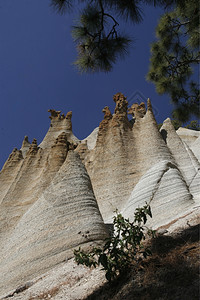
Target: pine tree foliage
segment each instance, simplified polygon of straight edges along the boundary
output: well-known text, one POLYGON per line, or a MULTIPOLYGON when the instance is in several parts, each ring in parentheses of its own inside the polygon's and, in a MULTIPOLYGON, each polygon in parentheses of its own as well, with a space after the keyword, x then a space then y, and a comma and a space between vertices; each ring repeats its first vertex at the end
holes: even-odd
POLYGON ((195 67, 199 64, 200 60, 199 41, 200 43, 199 24, 199 19, 200 13, 198 0, 185 0, 177 4, 176 8, 171 12, 164 14, 161 18, 156 31, 158 40, 152 44, 151 51, 152 55, 151 56, 150 68, 147 79, 155 83, 156 91, 160 94, 168 93, 172 101, 175 105, 175 109, 173 113, 173 117, 183 122, 187 121, 193 115, 200 117, 200 97, 198 80, 193 79, 198 76, 194 73, 195 67))
POLYGON ((79 26, 74 26, 72 31, 72 35, 77 45, 78 54, 78 58, 75 63, 81 71, 110 71, 112 68, 112 66, 116 61, 118 57, 123 57, 127 52, 128 47, 130 42, 130 39, 116 31, 116 27, 118 24, 116 20, 108 14, 101 11, 96 7, 88 6, 82 12, 79 26))
POLYGON ((67 11, 68 11, 72 8, 73 4, 72 2, 75 2, 72 0, 51 0, 51 5, 57 12, 62 14, 66 12, 67 11))
POLYGON ((120 32, 119 20, 130 21, 133 23, 138 23, 142 21, 142 9, 144 4, 157 6, 161 6, 168 10, 173 8, 173 11, 165 13, 162 17, 156 31, 158 40, 152 46, 151 51, 152 53, 149 72, 146 78, 156 84, 156 91, 160 94, 168 93, 175 106, 173 114, 173 118, 183 122, 188 121, 193 115, 199 118, 200 114, 199 101, 200 97, 198 80, 194 80, 198 71, 194 71, 200 60, 199 45, 199 0, 78 0, 50 0, 53 7, 60 13, 71 12, 72 8, 81 3, 81 7, 85 6, 79 15, 79 19, 72 30, 72 34, 77 47, 78 56, 75 64, 81 72, 94 72, 101 71, 110 72, 119 58, 124 58, 128 53, 131 42, 131 38, 125 34, 120 32))
POLYGON ((129 21, 133 23, 138 23, 142 21, 142 5, 147 4, 156 6, 161 5, 166 5, 170 1, 170 4, 176 1, 165 0, 90 0, 92 1, 84 0, 77 1, 69 0, 51 0, 51 4, 58 12, 63 13, 71 10, 77 3, 81 2, 81 4, 86 5, 80 14, 79 19, 72 30, 72 34, 77 47, 78 57, 75 64, 81 72, 92 72, 103 71, 107 72, 112 70, 113 66, 119 58, 123 58, 127 55, 131 42, 131 38, 125 34, 120 32, 119 25, 119 20, 129 21))

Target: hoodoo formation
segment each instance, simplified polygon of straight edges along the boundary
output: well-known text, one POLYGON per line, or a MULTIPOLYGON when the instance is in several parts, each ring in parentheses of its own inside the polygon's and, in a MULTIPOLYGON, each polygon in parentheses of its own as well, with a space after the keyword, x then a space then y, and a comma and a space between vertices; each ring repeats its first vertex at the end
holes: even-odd
POLYGON ((30 143, 26 135, 20 150, 14 149, 5 163, 0 173, 0 298, 4 297, 27 281, 31 280, 49 270, 73 255, 73 249, 79 246, 86 248, 94 244, 101 244, 108 234, 107 224, 111 223, 114 212, 117 208, 127 217, 132 218, 135 208, 143 206, 146 202, 151 204, 153 217, 149 222, 149 226, 158 227, 177 222, 187 216, 196 212, 200 203, 200 132, 181 128, 176 132, 169 118, 165 120, 159 132, 149 98, 146 107, 144 103, 134 104, 128 108, 128 103, 125 96, 121 93, 117 93, 113 98, 116 105, 113 115, 107 106, 103 110, 104 118, 100 124, 87 138, 81 141, 73 135, 71 122, 72 112, 68 112, 66 116, 59 111, 49 110, 51 122, 50 127, 42 142, 38 146, 36 138, 30 143), (128 119, 128 114, 132 115, 132 120, 128 119))

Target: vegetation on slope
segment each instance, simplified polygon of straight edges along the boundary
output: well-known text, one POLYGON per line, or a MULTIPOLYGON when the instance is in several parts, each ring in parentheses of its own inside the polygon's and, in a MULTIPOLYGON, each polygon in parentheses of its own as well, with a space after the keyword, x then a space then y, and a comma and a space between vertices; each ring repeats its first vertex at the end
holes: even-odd
POLYGON ((176 235, 172 236, 159 235, 151 241, 152 256, 144 260, 141 259, 139 263, 133 261, 133 265, 131 264, 130 268, 127 268, 123 275, 111 284, 107 283, 84 300, 131 300, 135 299, 140 300, 192 300, 199 300, 199 225, 196 225, 176 235))
POLYGON ((79 250, 74 250, 75 260, 78 264, 82 264, 88 267, 95 267, 101 265, 105 271, 105 276, 108 281, 112 281, 120 275, 122 275, 128 266, 131 265, 133 260, 137 259, 138 255, 143 255, 145 258, 151 254, 149 247, 145 247, 143 243, 147 236, 153 236, 155 232, 147 228, 145 224, 147 221, 147 216, 153 217, 152 216, 150 207, 147 203, 143 208, 137 208, 134 214, 134 221, 131 223, 129 219, 125 219, 121 214, 117 212, 113 219, 114 230, 112 235, 106 239, 103 248, 98 248, 94 247, 90 252, 86 252, 79 247, 79 250))

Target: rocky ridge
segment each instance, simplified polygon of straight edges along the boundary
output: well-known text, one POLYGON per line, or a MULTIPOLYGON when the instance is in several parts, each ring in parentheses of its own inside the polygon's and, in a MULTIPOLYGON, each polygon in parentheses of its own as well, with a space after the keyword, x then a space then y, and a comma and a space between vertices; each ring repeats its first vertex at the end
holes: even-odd
POLYGON ((49 110, 51 122, 50 127, 43 141, 38 146, 35 138, 31 144, 25 136, 20 150, 14 149, 0 173, 0 241, 0 266, 1 270, 0 281, 0 297, 4 297, 16 289, 26 281, 31 281, 45 273, 72 256, 73 249, 80 245, 86 248, 94 244, 101 244, 108 233, 106 224, 112 221, 113 212, 117 209, 123 212, 126 217, 132 218, 135 208, 142 206, 147 202, 151 204, 153 218, 148 225, 156 228, 173 224, 172 229, 184 223, 185 215, 197 218, 200 201, 199 186, 200 182, 199 137, 198 133, 180 129, 177 133, 168 118, 165 122, 159 132, 149 98, 145 109, 145 103, 133 104, 129 109, 127 99, 122 93, 118 93, 112 98, 117 105, 113 115, 107 106, 103 110, 104 118, 97 129, 87 138, 81 141, 73 135, 71 119, 73 113, 69 112, 66 116, 59 111, 49 110), (132 120, 128 120, 128 113, 132 115, 132 120))

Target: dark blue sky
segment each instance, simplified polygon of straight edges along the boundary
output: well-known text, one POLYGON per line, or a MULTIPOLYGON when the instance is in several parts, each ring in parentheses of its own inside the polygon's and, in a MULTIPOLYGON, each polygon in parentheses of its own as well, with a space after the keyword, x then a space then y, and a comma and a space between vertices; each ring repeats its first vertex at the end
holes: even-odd
POLYGON ((124 60, 117 63, 110 74, 79 74, 72 64, 76 57, 75 49, 70 32, 74 16, 68 15, 61 16, 55 13, 49 6, 49 0, 0 0, 0 102, 1 106, 0 133, 1 148, 0 157, 0 169, 14 147, 20 148, 24 136, 28 135, 30 142, 34 137, 40 143, 49 127, 48 111, 49 107, 66 113, 72 109, 73 113, 72 121, 74 134, 81 139, 89 135, 94 128, 98 126, 103 117, 102 110, 104 106, 108 105, 113 113, 114 107, 112 96, 119 91, 125 94, 131 103, 141 97, 141 101, 149 96, 155 109, 157 122, 161 122, 170 115, 171 107, 167 96, 162 97, 157 95, 153 84, 146 82, 145 78, 148 68, 150 52, 149 45, 155 38, 155 27, 162 11, 147 6, 144 11, 144 22, 138 25, 126 24, 126 30, 136 39, 130 51, 130 55, 124 60))

